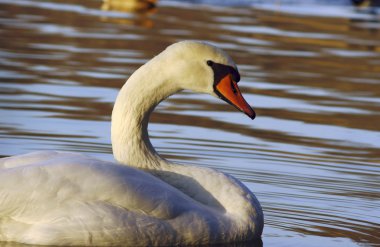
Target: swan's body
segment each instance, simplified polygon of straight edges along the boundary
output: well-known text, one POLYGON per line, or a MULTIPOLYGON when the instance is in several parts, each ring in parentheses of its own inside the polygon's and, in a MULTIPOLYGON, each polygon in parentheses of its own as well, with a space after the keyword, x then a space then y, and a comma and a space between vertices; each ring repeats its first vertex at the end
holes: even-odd
POLYGON ((12 241, 33 244, 60 245, 116 245, 139 246, 202 244, 222 243, 248 240, 260 237, 263 229, 263 216, 260 205, 255 197, 242 183, 230 176, 212 169, 173 164, 161 158, 154 150, 148 138, 147 127, 150 114, 158 103, 170 95, 184 89, 218 95, 253 118, 254 112, 243 99, 233 79, 239 80, 236 66, 226 54, 212 46, 201 43, 187 41, 174 44, 136 71, 122 88, 115 103, 112 118, 112 143, 115 158, 119 163, 104 162, 81 154, 49 151, 32 153, 0 159, 0 241, 12 241))

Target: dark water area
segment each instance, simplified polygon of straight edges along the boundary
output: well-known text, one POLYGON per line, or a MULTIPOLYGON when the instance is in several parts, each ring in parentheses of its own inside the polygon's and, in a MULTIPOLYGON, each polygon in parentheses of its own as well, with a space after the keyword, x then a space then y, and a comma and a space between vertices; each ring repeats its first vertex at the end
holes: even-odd
MULTIPOLYGON (((253 121, 218 99, 205 95, 186 92, 176 95, 159 105, 152 117, 149 127, 151 139, 155 147, 163 156, 178 163, 212 167, 231 174, 245 183, 258 196, 265 214, 265 226, 262 246, 380 246, 380 17, 378 9, 367 6, 355 6, 349 1, 335 1, 331 4, 313 1, 242 1, 233 5, 226 1, 158 1, 155 8, 148 6, 133 7, 119 4, 115 1, 46 1, 24 0, 0 1, 0 156, 8 156, 38 150, 60 150, 80 152, 106 160, 113 160, 110 141, 110 115, 117 92, 131 73, 171 43, 187 39, 208 41, 226 50, 236 62, 242 76, 239 84, 247 100, 256 110, 257 118, 253 121)), ((5 243, 0 246, 20 246, 5 243)))

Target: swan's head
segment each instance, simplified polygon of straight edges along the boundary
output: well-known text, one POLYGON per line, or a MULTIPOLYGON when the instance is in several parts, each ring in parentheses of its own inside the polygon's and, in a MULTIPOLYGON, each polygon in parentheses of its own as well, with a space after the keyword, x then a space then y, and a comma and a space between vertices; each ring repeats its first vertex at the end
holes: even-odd
POLYGON ((243 97, 237 84, 241 78, 236 65, 230 57, 223 51, 216 47, 206 43, 194 41, 182 41, 169 46, 164 53, 169 54, 170 58, 166 61, 171 61, 171 64, 166 65, 170 68, 172 74, 177 75, 176 81, 180 84, 181 88, 203 93, 207 93, 214 96, 218 97, 248 115, 251 119, 255 119, 255 112, 243 97))

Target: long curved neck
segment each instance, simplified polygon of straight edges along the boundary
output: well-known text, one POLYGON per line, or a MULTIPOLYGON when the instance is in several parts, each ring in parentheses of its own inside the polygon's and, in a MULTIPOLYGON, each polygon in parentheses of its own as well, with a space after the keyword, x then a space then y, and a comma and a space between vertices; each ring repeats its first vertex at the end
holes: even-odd
POLYGON ((176 84, 167 80, 168 77, 165 71, 162 71, 161 66, 156 66, 158 61, 157 57, 139 68, 127 81, 118 94, 112 113, 111 135, 113 152, 115 158, 119 163, 145 169, 157 169, 168 164, 154 149, 149 139, 148 130, 148 123, 151 113, 160 102, 169 96, 181 90, 176 84))

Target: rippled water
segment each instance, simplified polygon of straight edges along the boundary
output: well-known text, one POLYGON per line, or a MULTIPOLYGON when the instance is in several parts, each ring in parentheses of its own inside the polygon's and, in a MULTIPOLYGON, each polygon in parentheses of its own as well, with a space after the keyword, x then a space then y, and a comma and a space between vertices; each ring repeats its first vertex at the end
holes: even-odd
POLYGON ((242 180, 259 198, 265 213, 263 246, 380 246, 380 16, 376 10, 357 8, 348 5, 328 6, 306 5, 282 5, 280 1, 270 4, 239 6, 228 6, 202 5, 180 4, 174 1, 161 1, 156 9, 134 13, 97 1, 68 1, 0 0, 0 156, 6 156, 44 149, 77 151, 108 160, 112 160, 110 141, 110 113, 118 90, 133 71, 172 42, 185 39, 207 40, 226 50, 236 61, 242 75, 241 88, 247 100, 255 107, 258 117, 253 121, 223 102, 205 95, 181 93, 162 103, 153 115, 149 128, 152 141, 158 151, 166 157, 177 162, 213 167, 229 173, 242 180))

